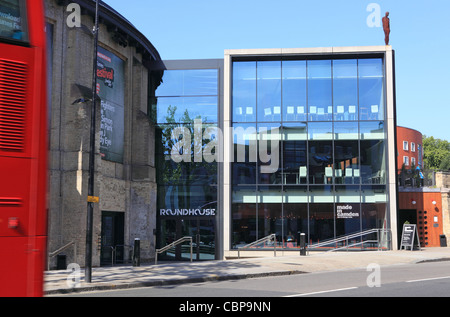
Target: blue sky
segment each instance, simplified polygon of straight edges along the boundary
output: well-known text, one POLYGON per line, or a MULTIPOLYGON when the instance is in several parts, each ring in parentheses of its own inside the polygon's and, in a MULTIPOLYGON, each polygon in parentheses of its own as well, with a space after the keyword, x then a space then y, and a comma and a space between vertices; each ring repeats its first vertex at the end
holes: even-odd
POLYGON ((377 3, 381 9, 381 16, 389 10, 391 21, 391 44, 396 53, 397 125, 417 129, 425 135, 450 141, 450 0, 444 0, 347 0, 343 1, 329 0, 308 1, 304 0, 222 0, 158 0, 104 0, 137 27, 154 45, 163 59, 188 59, 223 58, 224 49, 314 47, 384 45, 384 34, 382 28, 367 26, 367 19, 372 12, 367 11, 368 4, 377 3))

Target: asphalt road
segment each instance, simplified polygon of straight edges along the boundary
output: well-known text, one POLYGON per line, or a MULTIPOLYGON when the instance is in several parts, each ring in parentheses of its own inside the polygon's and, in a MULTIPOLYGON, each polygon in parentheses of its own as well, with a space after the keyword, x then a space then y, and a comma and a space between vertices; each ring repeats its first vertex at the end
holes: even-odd
POLYGON ((204 298, 208 297, 229 298, 266 298, 284 297, 288 298, 309 297, 440 297, 450 297, 450 261, 404 265, 395 265, 382 267, 374 266, 362 269, 315 273, 276 277, 272 277, 193 284, 140 288, 125 290, 92 292, 73 294, 66 296, 97 297, 154 297, 177 298, 177 303, 192 298, 204 298))

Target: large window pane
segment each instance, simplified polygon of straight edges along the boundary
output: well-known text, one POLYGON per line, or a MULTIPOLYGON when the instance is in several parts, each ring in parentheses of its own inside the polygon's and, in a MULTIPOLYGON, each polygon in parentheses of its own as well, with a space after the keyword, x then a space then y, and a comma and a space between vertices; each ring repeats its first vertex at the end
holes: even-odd
POLYGON ((215 69, 193 69, 191 70, 168 70, 164 71, 163 84, 159 86, 156 92, 156 96, 159 97, 163 96, 165 97, 172 96, 170 97, 181 96, 211 96, 218 95, 218 71, 215 69))
POLYGON ((359 112, 360 116, 360 120, 384 120, 384 83, 383 64, 382 59, 361 59, 357 62, 359 63, 359 102, 360 108, 359 112))
POLYGON ((331 121, 333 116, 332 91, 332 79, 331 74, 332 70, 331 65, 331 60, 316 60, 312 61, 308 61, 308 121, 331 121))
POLYGON ((281 61, 263 61, 257 63, 257 102, 258 122, 266 122, 281 121, 281 61))
POLYGON ((357 140, 347 140, 343 141, 334 141, 334 162, 335 184, 360 184, 360 179, 359 152, 359 146, 357 140))
POLYGON ((284 222, 283 226, 284 242, 284 247, 289 248, 294 248, 299 246, 299 233, 303 233, 308 234, 308 208, 307 204, 295 203, 290 204, 284 204, 283 215, 284 222))
POLYGON ((366 140, 384 140, 385 138, 384 122, 382 121, 361 121, 360 124, 361 139, 366 140))
POLYGON ((217 96, 207 97, 157 97, 157 123, 171 123, 175 122, 184 123, 189 123, 196 119, 200 119, 204 122, 217 122, 218 118, 218 100, 217 96))
POLYGON ((358 120, 357 110, 358 112, 358 79, 357 60, 351 59, 353 60, 333 60, 333 91, 334 113, 334 120, 358 120))
POLYGON ((309 235, 310 243, 324 242, 322 241, 334 238, 334 205, 331 203, 325 203, 321 204, 310 204, 309 215, 309 235))
POLYGON ((257 135, 256 124, 235 124, 233 127, 233 141, 234 159, 232 164, 233 184, 256 184, 257 176, 257 135))
POLYGON ((307 104, 306 95, 307 97, 306 88, 306 61, 283 61, 282 64, 283 69, 282 72, 283 81, 282 85, 283 105, 283 121, 306 121, 307 104))
POLYGON ((307 157, 306 124, 298 123, 299 124, 293 123, 291 124, 284 124, 283 129, 283 153, 282 157, 283 161, 283 184, 307 184, 307 157))
POLYGON ((238 248, 244 246, 257 240, 256 237, 256 219, 256 204, 238 203, 232 203, 232 210, 232 248, 238 248))
POLYGON ((361 172, 362 184, 386 184, 386 165, 385 146, 385 142, 382 140, 361 140, 360 144, 361 150, 361 155, 360 159, 361 163, 361 172))
POLYGON ((338 121, 334 123, 334 130, 335 140, 358 140, 359 138, 358 122, 340 122, 338 121))
POLYGON ((308 171, 309 181, 310 184, 331 184, 333 177, 333 150, 331 141, 309 141, 308 146, 309 159, 308 161, 309 167, 308 171))
POLYGON ((332 131, 333 127, 331 122, 311 122, 313 123, 308 123, 308 136, 309 140, 331 140, 333 139, 333 135, 332 131))
POLYGON ((256 62, 233 62, 233 92, 232 96, 233 104, 233 108, 232 117, 234 122, 256 122, 256 62))
POLYGON ((265 124, 258 124, 258 182, 262 184, 281 184, 282 179, 281 178, 282 167, 281 162, 281 128, 280 123, 267 123, 265 124))
MULTIPOLYGON (((283 236, 282 225, 282 203, 274 203, 268 204, 262 203, 258 205, 258 235, 257 240, 268 236, 272 234, 276 234, 277 243, 281 244, 283 236)), ((273 248, 273 244, 265 243, 259 247, 264 247, 273 248)))

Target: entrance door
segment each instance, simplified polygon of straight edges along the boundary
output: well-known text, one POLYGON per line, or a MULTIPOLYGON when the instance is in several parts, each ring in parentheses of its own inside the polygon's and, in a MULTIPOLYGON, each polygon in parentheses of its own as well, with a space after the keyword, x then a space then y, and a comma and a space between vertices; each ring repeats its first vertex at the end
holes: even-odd
POLYGON ((101 245, 101 256, 100 263, 102 266, 107 265, 111 265, 114 263, 123 263, 124 257, 124 213, 118 212, 112 212, 102 211, 102 222, 101 245))
MULTIPOLYGON (((188 236, 193 237, 193 260, 214 260, 215 256, 216 234, 214 218, 198 218, 176 219, 161 219, 160 236, 160 248, 161 248, 183 237, 188 236)), ((169 251, 161 256, 162 259, 179 261, 186 260, 190 260, 190 251, 189 242, 186 242, 169 251)))

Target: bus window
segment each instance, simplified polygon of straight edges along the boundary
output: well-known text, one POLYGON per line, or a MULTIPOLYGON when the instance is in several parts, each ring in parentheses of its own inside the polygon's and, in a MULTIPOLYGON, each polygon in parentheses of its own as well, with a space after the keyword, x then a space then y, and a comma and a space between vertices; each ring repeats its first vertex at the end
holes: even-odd
POLYGON ((15 40, 20 41, 27 41, 28 37, 25 4, 25 0, 0 0, 0 39, 3 38, 15 40))

